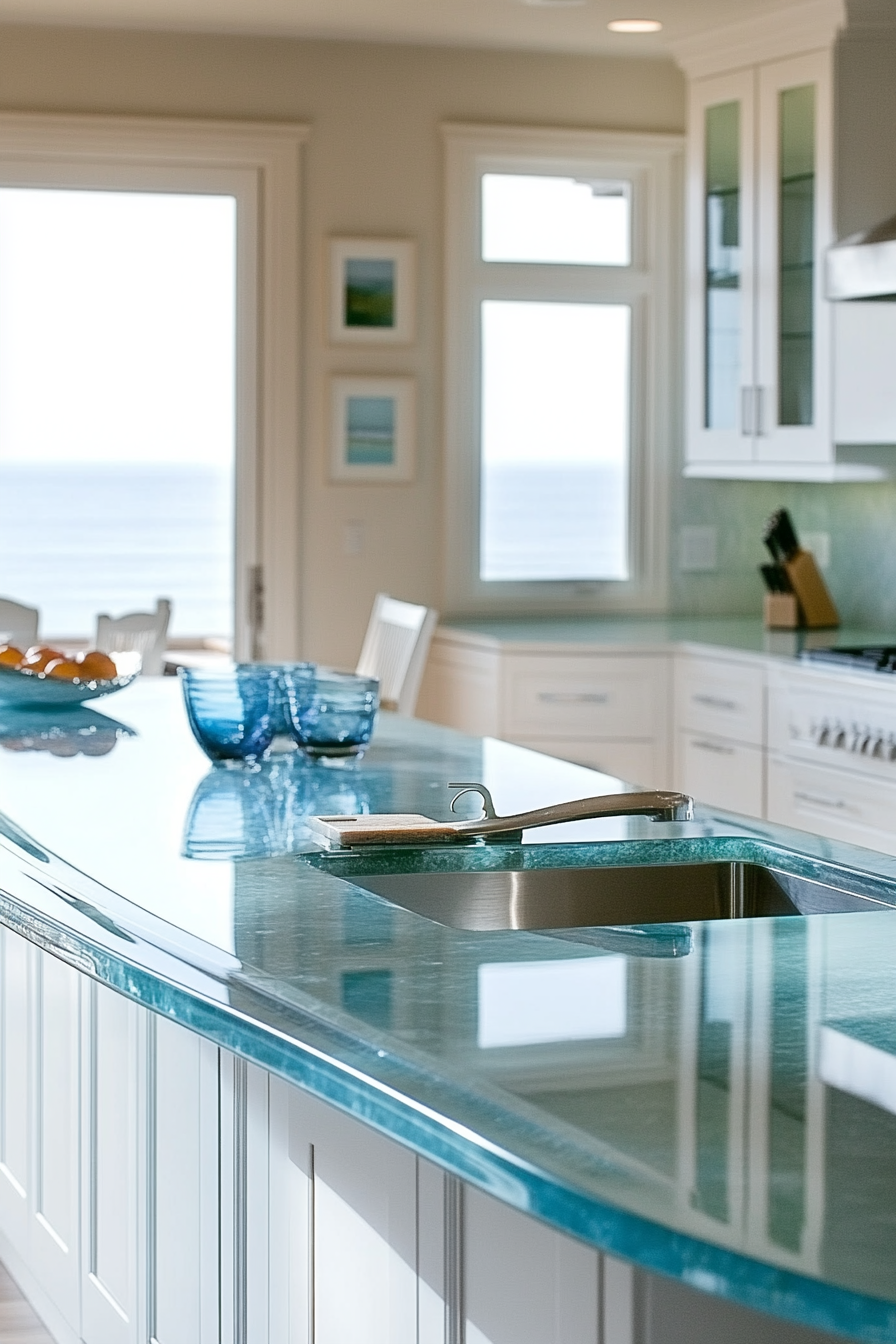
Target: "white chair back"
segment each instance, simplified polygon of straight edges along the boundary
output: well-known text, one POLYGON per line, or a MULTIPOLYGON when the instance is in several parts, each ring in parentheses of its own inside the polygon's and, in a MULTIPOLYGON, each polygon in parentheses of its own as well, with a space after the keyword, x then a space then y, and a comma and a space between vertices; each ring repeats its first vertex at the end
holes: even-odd
POLYGON ((115 619, 103 614, 98 615, 95 642, 95 648, 106 653, 135 651, 140 654, 142 662, 142 672, 147 675, 161 675, 172 603, 167 599, 158 599, 155 613, 131 613, 115 619))
POLYGON ((356 671, 359 675, 377 677, 380 681, 380 699, 383 707, 408 715, 414 714, 430 643, 439 615, 434 609, 397 600, 381 592, 376 597, 356 671))
POLYGON ((37 643, 39 615, 38 609, 18 603, 10 599, 0 598, 0 644, 8 643, 24 650, 37 643))

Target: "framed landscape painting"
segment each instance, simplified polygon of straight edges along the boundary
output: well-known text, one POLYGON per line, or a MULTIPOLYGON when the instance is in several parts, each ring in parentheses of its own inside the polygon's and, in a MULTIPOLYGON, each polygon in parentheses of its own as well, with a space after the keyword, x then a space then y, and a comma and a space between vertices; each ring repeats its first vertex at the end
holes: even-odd
POLYGON ((348 239, 340 238, 330 242, 330 337, 335 342, 406 344, 414 340, 415 316, 415 243, 407 240, 348 239))
POLYGON ((412 481, 415 469, 416 396, 415 379, 407 377, 338 376, 331 379, 331 479, 337 481, 394 483, 412 481))

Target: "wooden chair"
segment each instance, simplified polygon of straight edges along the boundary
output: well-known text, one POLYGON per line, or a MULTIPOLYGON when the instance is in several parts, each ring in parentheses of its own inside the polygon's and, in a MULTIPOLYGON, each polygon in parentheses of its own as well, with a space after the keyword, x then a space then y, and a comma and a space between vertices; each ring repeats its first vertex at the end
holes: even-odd
POLYGON ((37 643, 38 634, 39 610, 5 598, 0 598, 0 643, 9 643, 25 651, 29 647, 37 643))
POLYGON ((162 675, 167 632, 171 610, 170 600, 158 599, 155 613, 131 613, 115 619, 105 614, 98 615, 95 642, 95 648, 107 653, 126 651, 137 651, 141 656, 143 673, 147 675, 162 675))
POLYGON ((413 717, 431 639, 438 619, 438 612, 433 609, 397 600, 381 592, 376 596, 356 671, 360 675, 374 677, 380 679, 380 698, 382 706, 413 717))

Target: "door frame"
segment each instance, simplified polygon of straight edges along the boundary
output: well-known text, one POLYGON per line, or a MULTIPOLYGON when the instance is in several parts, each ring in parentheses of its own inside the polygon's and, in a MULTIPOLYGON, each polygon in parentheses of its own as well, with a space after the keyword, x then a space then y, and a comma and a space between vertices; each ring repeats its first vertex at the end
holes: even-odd
POLYGON ((293 659, 301 655, 300 568, 301 564, 299 363, 300 359, 300 221, 301 151, 309 132, 302 124, 16 113, 1 113, 0 118, 0 185, 227 192, 237 198, 237 322, 235 500, 234 655, 238 660, 293 659))

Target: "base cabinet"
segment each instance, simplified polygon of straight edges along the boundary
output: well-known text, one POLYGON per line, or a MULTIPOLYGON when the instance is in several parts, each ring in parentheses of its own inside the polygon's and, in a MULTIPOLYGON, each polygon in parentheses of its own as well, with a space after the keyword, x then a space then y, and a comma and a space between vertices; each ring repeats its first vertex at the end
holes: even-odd
POLYGON ((661 788, 669 786, 669 659, 665 654, 602 652, 568 646, 552 649, 529 644, 508 646, 492 639, 443 628, 436 630, 416 712, 419 717, 482 736, 491 736, 615 775, 638 785, 661 788))
POLYGON ((695 1295, 686 1322, 671 1314, 692 1295, 588 1247, 470 1187, 367 1126, 160 1016, 150 1013, 5 930, 0 930, 0 1255, 59 1344, 509 1344, 714 1344, 715 1339, 773 1339, 779 1344, 821 1344, 827 1337, 695 1295))

